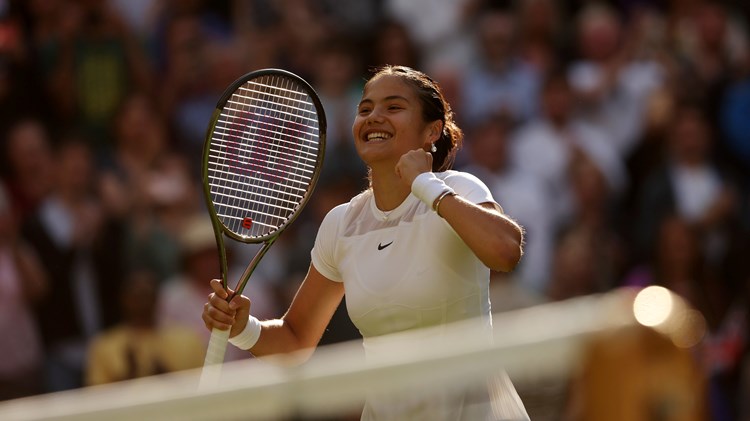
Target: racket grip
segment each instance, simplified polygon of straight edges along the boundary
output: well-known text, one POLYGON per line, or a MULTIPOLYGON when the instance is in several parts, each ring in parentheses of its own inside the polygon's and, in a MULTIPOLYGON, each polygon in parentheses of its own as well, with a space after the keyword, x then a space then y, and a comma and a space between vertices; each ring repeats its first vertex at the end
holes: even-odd
POLYGON ((220 330, 215 327, 212 331, 205 358, 200 380, 199 388, 203 389, 207 387, 212 387, 218 384, 221 371, 221 367, 224 359, 229 337, 230 330, 220 330))

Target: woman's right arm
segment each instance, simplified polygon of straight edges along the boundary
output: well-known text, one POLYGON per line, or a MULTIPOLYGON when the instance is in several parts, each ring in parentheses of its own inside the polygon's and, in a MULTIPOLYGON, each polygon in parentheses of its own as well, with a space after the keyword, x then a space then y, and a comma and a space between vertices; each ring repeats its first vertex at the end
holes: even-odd
MULTIPOLYGON (((287 312, 280 319, 261 321, 261 333, 257 342, 249 351, 256 356, 260 356, 304 350, 309 350, 310 356, 320 340, 331 318, 344 296, 343 283, 331 281, 316 270, 312 264, 287 312)), ((245 328, 250 310, 250 300, 240 294, 227 303, 227 294, 218 280, 211 280, 211 286, 215 292, 210 295, 203 312, 203 320, 209 330, 216 328, 223 330, 231 328, 230 337, 234 337, 245 328)))

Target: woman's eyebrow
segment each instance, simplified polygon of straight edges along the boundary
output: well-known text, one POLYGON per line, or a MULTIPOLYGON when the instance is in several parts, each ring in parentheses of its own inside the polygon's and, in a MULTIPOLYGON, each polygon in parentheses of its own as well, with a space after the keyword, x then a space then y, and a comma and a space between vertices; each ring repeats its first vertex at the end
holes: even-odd
MULTIPOLYGON (((384 98, 383 99, 384 101, 401 100, 402 100, 408 103, 409 101, 407 98, 399 95, 391 95, 384 98)), ((368 104, 375 102, 371 99, 367 98, 360 101, 359 105, 368 104)))

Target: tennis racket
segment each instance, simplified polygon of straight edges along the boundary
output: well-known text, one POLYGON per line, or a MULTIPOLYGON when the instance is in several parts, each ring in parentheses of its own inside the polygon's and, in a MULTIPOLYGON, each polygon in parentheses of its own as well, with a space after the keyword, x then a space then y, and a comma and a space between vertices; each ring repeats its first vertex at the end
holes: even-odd
MULTIPOLYGON (((264 69, 248 73, 232 83, 223 93, 211 118, 203 149, 202 172, 204 194, 214 231, 219 252, 221 281, 227 290, 227 255, 224 241, 225 237, 244 243, 263 244, 243 272, 229 300, 236 294, 241 294, 252 273, 264 255, 285 229, 293 222, 310 198, 320 173, 324 157, 326 125, 324 110, 314 89, 300 77, 287 71, 278 69, 264 69)), ((229 337, 229 330, 224 331, 213 329, 207 351, 199 386, 208 386, 217 384, 229 337)))

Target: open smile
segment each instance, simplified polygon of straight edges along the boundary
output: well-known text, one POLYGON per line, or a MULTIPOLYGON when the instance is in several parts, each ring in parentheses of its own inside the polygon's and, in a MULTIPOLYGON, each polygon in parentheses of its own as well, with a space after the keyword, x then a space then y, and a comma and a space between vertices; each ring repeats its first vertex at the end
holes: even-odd
POLYGON ((371 132, 366 134, 365 139, 366 142, 381 142, 389 139, 393 136, 390 133, 377 131, 378 132, 371 132))

